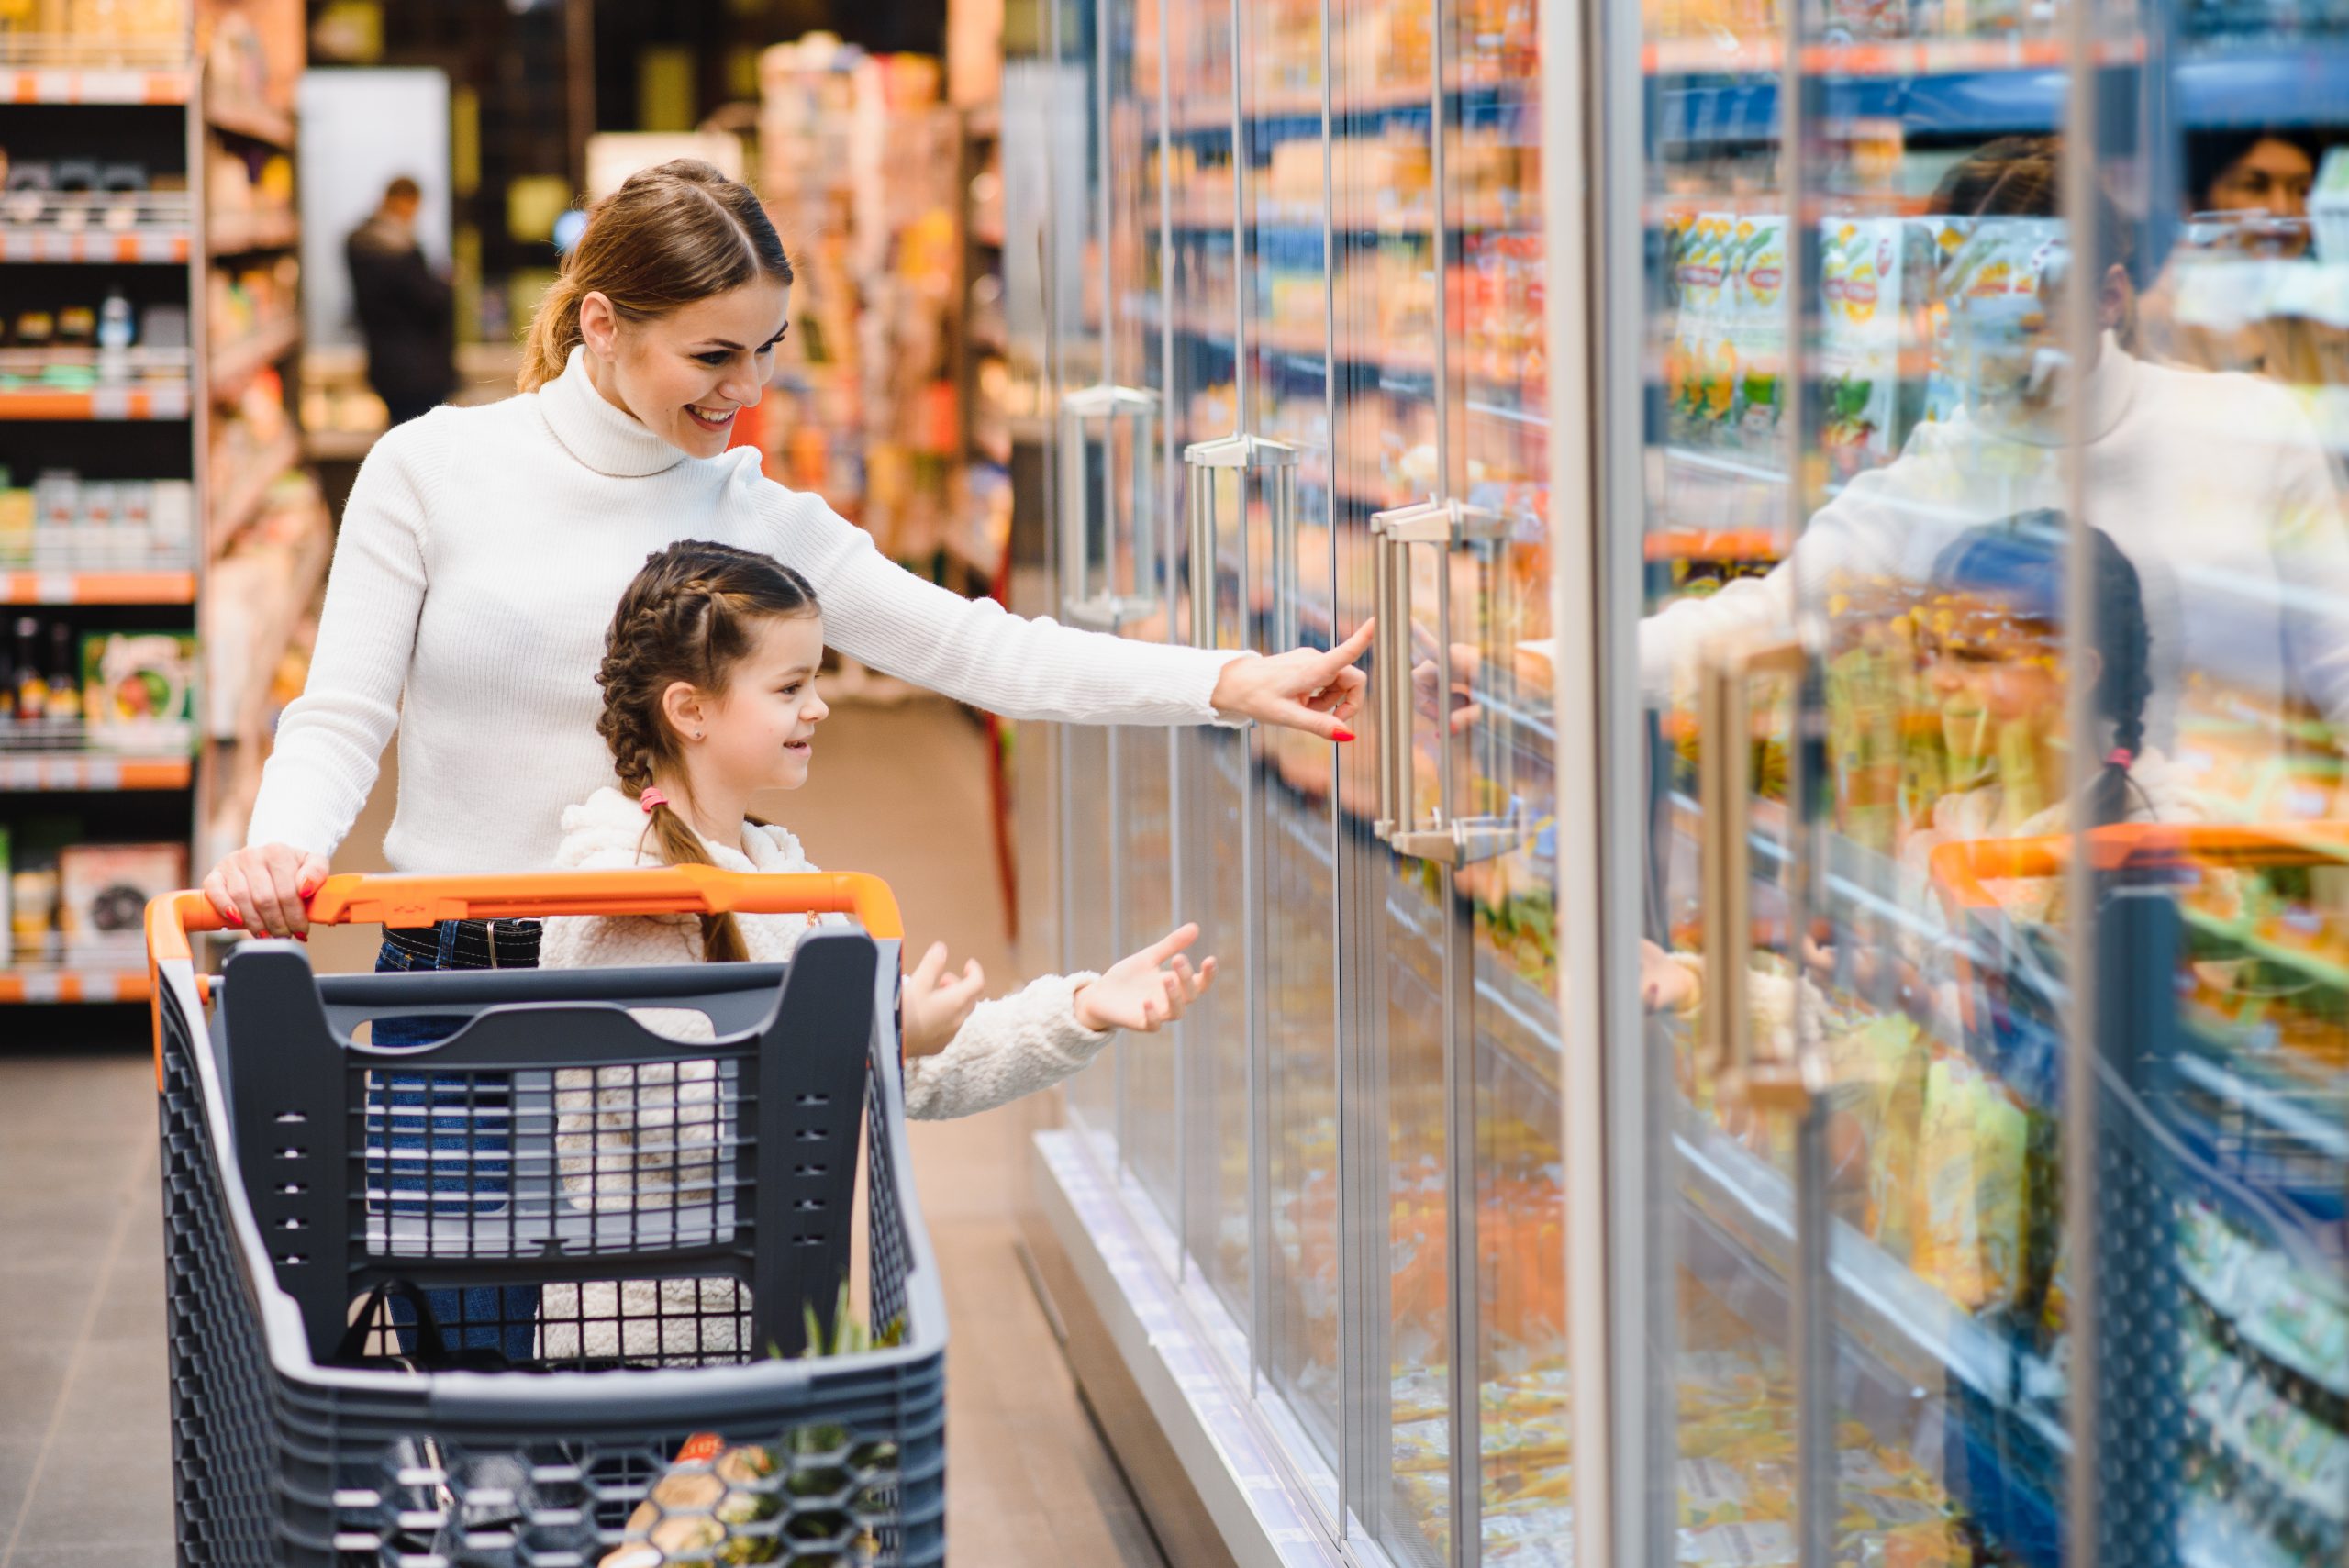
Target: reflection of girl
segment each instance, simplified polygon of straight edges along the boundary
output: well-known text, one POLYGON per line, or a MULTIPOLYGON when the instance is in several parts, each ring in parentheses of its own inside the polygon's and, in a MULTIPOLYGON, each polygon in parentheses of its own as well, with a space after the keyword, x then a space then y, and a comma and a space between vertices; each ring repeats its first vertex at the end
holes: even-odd
MULTIPOLYGON (((1927 824, 1905 837, 1900 851, 1902 866, 1923 883, 1934 848, 1954 840, 2038 838, 2128 821, 2199 821, 2208 817, 2179 771, 2144 740, 2144 717, 2150 684, 2151 643, 2138 573, 2108 535, 2094 527, 2085 530, 2086 555, 2067 562, 2065 518, 2048 510, 1968 531, 1934 562, 1932 582, 1940 595, 1921 612, 1930 691, 1939 704, 1952 787, 1933 804, 1927 824), (2076 814, 2059 794, 2067 770, 2066 676, 2092 681, 2102 762, 2076 814), (2089 573, 2096 619, 2089 636, 2065 638, 2061 606, 2067 570, 2089 573)), ((2055 917, 2063 879, 2051 877, 1990 884, 2008 914, 2035 923, 2055 917)))
MULTIPOLYGON (((2202 821, 2208 815, 2183 773, 2143 739, 2153 648, 2137 571, 2107 534, 2090 527, 2084 557, 2067 562, 2066 522, 2060 513, 2041 511, 1969 530, 1945 549, 1931 568, 1932 599, 1919 609, 1929 693, 1937 704, 1951 784, 1898 848, 1919 908, 1928 900, 1932 851, 1948 841, 2047 837, 2125 821, 2202 821), (2092 681, 2101 762, 2076 811, 2061 794, 2068 771, 2066 682, 2069 675, 2092 681), (2062 611, 2067 569, 2089 573, 2096 621, 2087 636, 2065 638, 2062 611)), ((1651 1008, 1687 1011, 1698 1001, 1701 959, 1648 946, 1643 953, 1643 994, 1651 1008)), ((2009 917, 2037 924, 2059 917, 2062 877, 1992 882, 1988 888, 2009 917)), ((1787 983, 1757 973, 1753 987, 1758 1012, 1792 1011, 1795 998, 1787 983)), ((1791 1018, 1762 1018, 1756 1025, 1789 1023, 1791 1018)))

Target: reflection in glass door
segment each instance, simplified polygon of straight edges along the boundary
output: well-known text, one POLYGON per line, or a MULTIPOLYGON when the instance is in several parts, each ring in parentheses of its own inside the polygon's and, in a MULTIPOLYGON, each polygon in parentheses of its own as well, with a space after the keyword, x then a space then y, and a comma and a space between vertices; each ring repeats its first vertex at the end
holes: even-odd
MULTIPOLYGON (((1091 0, 1052 0, 1046 9, 1049 55, 1073 83, 1082 83, 1082 97, 1062 106, 1082 122, 1082 136, 1055 126, 1047 131, 1046 175, 1053 188, 1052 226, 1075 228, 1081 245, 1056 232, 1050 234, 1050 261, 1044 269, 1053 382, 1059 391, 1051 479, 1059 598, 1052 613, 1076 625, 1101 618, 1072 617, 1072 609, 1108 594, 1103 569, 1114 527, 1108 508, 1118 427, 1128 413, 1102 395, 1109 351, 1100 282, 1107 230, 1103 158, 1107 109, 1099 27, 1105 18, 1091 0)), ((1106 873, 1114 863, 1116 801, 1109 786, 1112 731, 1096 727, 1054 726, 1058 751, 1061 966, 1065 970, 1101 970, 1117 960, 1114 890, 1106 873)), ((1118 1059, 1113 1050, 1069 1084, 1065 1094, 1074 1121, 1107 1148, 1114 1147, 1119 1131, 1118 1059)))
MULTIPOLYGON (((1169 10, 1170 126, 1166 186, 1173 268, 1166 295, 1173 329, 1169 395, 1183 463, 1180 592, 1187 642, 1199 647, 1255 647, 1248 588, 1250 470, 1230 448, 1239 435, 1239 320, 1242 301, 1236 242, 1240 226, 1233 9, 1208 0, 1190 0, 1169 10)), ((1200 951, 1217 954, 1222 973, 1185 1021, 1185 1248, 1240 1325, 1253 1325, 1252 1140, 1261 1096, 1253 1092, 1261 955, 1252 907, 1261 864, 1250 739, 1243 730, 1212 728, 1180 731, 1175 740, 1183 822, 1178 902, 1185 917, 1201 924, 1200 951)))
MULTIPOLYGON (((1337 841, 1331 742, 1293 731, 1260 729, 1252 738, 1261 801, 1260 953, 1263 1153, 1259 1300, 1264 1318, 1257 1362, 1322 1462, 1303 1465, 1333 1519, 1341 1419, 1336 949, 1337 841)), ((1323 93, 1328 50, 1322 0, 1277 0, 1241 8, 1243 346, 1247 365, 1241 427, 1257 437, 1263 480, 1250 499, 1249 609, 1264 647, 1329 646, 1339 635, 1333 593, 1330 308, 1323 93)))

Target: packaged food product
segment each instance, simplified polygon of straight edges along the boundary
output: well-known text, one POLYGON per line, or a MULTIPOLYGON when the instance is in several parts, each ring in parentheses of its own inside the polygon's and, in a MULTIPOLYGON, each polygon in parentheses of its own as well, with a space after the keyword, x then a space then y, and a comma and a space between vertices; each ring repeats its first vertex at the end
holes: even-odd
POLYGON ((1689 1568, 1778 1568, 1798 1563, 1801 1558, 1794 1529, 1787 1523, 1768 1522, 1754 1524, 1733 1523, 1679 1532, 1678 1562, 1689 1568))
POLYGON ((1737 1469, 1716 1459, 1682 1459, 1676 1467, 1680 1523, 1687 1527, 1702 1527, 1746 1518, 1749 1492, 1737 1469))
POLYGON ((2261 1377, 2246 1375, 2225 1433, 2232 1448, 2295 1499, 2330 1520, 2349 1519, 2349 1438, 2302 1408, 2261 1377))
POLYGON ((93 745, 111 750, 177 754, 194 748, 196 637, 185 632, 108 633, 85 638, 82 647, 86 727, 93 745))
POLYGON ((1762 452, 1773 450, 1781 408, 1787 328, 1785 286, 1787 261, 1786 226, 1783 217, 1758 214, 1735 219, 1728 241, 1729 297, 1727 330, 1734 373, 1731 414, 1732 443, 1742 450, 1762 452))
POLYGON ((2011 1300, 2021 1277, 2028 1125, 2024 1111, 1965 1059, 1944 1055, 1932 1062, 1926 1086, 1912 1222, 1915 1235, 1914 1271, 1959 1306, 1972 1312, 2011 1300))
POLYGON ((125 845, 70 845, 61 850, 58 873, 59 926, 69 953, 112 948, 138 949, 142 940, 144 908, 152 898, 187 885, 189 851, 184 843, 165 842, 125 845))
POLYGON ((2349 1309, 2321 1278, 2294 1266, 2288 1258, 2277 1253, 2261 1253, 2253 1258, 2245 1271, 2238 1328, 2244 1340, 2258 1351, 2335 1393, 2349 1394, 2349 1309))
POLYGON ((1904 220, 1835 218, 1821 226, 1821 443, 1835 475, 1844 478, 1886 461, 1898 450, 1901 338, 1904 220))
POLYGON ((1397 1473, 1427 1472, 1446 1469, 1449 1462, 1450 1426, 1447 1418, 1436 1418, 1396 1425, 1392 1433, 1392 1463, 1397 1473))
POLYGON ((2210 1207, 2198 1203, 2188 1206, 2178 1229, 2178 1263, 2188 1282, 2217 1312, 2231 1316, 2236 1308, 2243 1268, 2252 1258, 2252 1249, 2210 1207))

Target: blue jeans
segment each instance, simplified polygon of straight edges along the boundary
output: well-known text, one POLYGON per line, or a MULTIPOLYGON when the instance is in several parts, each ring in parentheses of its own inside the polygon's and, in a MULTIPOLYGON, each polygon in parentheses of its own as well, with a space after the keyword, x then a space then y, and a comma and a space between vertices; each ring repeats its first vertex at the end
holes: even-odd
MULTIPOLYGON (((371 1136, 380 1129, 389 1153, 386 1187, 396 1195, 390 1206, 395 1215, 488 1218, 499 1212, 509 1188, 511 1140, 507 1081, 492 1074, 372 1073, 366 1120, 371 1136), (434 1152, 471 1157, 441 1163, 428 1158, 434 1152)), ((516 1362, 533 1357, 540 1289, 532 1285, 429 1290, 424 1294, 447 1349, 496 1350, 516 1362)), ((463 1018, 426 1015, 376 1018, 371 1038, 379 1046, 417 1046, 446 1040, 463 1025, 463 1018)), ((438 927, 438 958, 427 960, 385 940, 375 966, 378 973, 480 967, 460 959, 455 921, 438 927)), ((416 1316, 407 1301, 395 1296, 389 1303, 394 1324, 413 1327, 416 1316)), ((416 1353, 415 1334, 398 1334, 402 1353, 416 1353)))

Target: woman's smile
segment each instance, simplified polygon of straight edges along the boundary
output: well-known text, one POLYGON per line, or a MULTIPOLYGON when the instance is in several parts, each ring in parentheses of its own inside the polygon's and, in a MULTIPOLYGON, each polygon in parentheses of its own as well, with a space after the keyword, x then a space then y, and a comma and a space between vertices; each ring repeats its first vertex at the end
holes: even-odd
POLYGON ((728 430, 740 409, 736 406, 715 410, 701 406, 690 404, 685 406, 688 417, 702 429, 715 433, 728 430))

